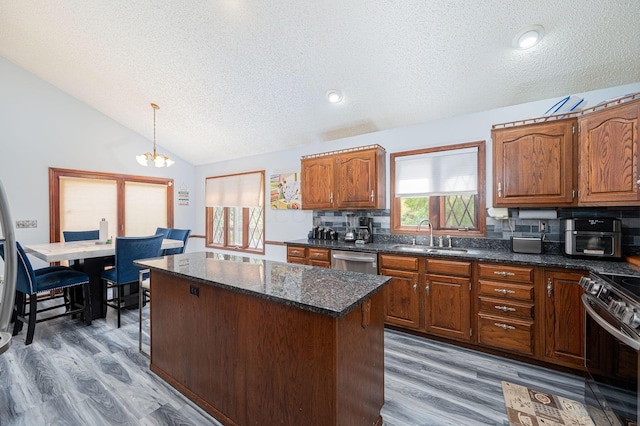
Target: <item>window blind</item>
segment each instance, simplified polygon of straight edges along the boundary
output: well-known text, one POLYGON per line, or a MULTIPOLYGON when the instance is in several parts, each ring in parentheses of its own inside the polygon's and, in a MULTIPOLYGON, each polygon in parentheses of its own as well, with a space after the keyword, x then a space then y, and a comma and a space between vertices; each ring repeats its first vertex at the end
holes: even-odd
POLYGON ((395 158, 395 197, 411 197, 434 196, 462 194, 476 194, 478 190, 477 186, 478 166, 478 148, 469 148, 428 153, 395 158))
POLYGON ((206 207, 262 207, 264 203, 264 172, 253 172, 249 173, 206 178, 206 207))

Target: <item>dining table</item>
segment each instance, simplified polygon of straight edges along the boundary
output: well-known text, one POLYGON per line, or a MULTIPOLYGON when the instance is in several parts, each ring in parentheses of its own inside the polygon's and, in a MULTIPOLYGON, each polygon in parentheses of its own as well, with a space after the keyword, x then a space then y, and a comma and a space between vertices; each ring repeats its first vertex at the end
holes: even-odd
MULTIPOLYGON (((101 278, 107 259, 115 255, 116 243, 106 243, 96 240, 83 240, 78 241, 31 244, 23 245, 24 252, 48 263, 67 261, 74 261, 74 267, 80 269, 89 276, 92 308, 92 319, 106 318, 106 306, 105 302, 107 298, 106 286, 101 278)), ((126 294, 130 294, 126 303, 126 307, 137 307, 137 283, 124 290, 126 294)), ((163 239, 161 249, 181 248, 184 244, 181 240, 163 239)))

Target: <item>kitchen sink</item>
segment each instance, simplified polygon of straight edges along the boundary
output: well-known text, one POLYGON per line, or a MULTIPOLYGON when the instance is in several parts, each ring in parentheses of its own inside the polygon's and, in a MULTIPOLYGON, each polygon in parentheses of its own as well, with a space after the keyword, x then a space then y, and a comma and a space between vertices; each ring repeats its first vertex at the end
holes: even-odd
POLYGON ((410 252, 419 253, 444 254, 462 254, 467 253, 467 249, 455 248, 439 247, 435 247, 415 245, 394 245, 390 247, 395 250, 410 252))

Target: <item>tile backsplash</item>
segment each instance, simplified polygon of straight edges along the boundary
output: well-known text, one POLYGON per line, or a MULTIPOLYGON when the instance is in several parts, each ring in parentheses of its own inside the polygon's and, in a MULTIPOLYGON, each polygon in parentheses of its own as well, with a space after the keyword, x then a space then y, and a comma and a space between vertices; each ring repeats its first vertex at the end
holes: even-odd
MULTIPOLYGON (((561 240, 561 219, 575 217, 608 217, 620 219, 622 224, 623 242, 623 254, 640 253, 640 207, 598 207, 596 208, 557 208, 558 219, 543 219, 547 224, 547 231, 545 235, 545 246, 550 245, 553 251, 559 250, 559 244, 561 240)), ((413 237, 409 235, 391 235, 390 230, 390 210, 371 210, 367 211, 314 211, 313 218, 314 226, 328 227, 338 232, 343 237, 347 227, 347 214, 354 213, 358 216, 368 216, 373 217, 374 229, 374 240, 403 243, 407 242, 413 237)), ((539 237, 539 219, 519 219, 517 208, 509 208, 509 219, 501 219, 497 220, 487 216, 486 221, 486 237, 482 239, 474 238, 476 244, 496 246, 497 245, 508 245, 511 236, 539 237)))

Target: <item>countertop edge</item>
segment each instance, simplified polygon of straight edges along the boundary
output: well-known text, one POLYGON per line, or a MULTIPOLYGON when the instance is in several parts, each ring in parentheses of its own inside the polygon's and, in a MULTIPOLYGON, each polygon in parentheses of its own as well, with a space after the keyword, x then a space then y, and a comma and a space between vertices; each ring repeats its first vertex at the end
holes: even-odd
MULTIPOLYGON (((258 292, 213 280, 210 280, 184 273, 173 271, 154 265, 148 263, 151 259, 142 259, 144 260, 134 261, 135 265, 145 268, 181 278, 235 292, 248 295, 262 299, 313 312, 335 318, 340 318, 345 316, 361 303, 370 298, 384 288, 392 278, 380 275, 375 276, 386 280, 369 292, 339 311, 319 306, 308 304, 258 292)), ((309 266, 312 268, 324 270, 326 268, 314 267, 309 266)))

